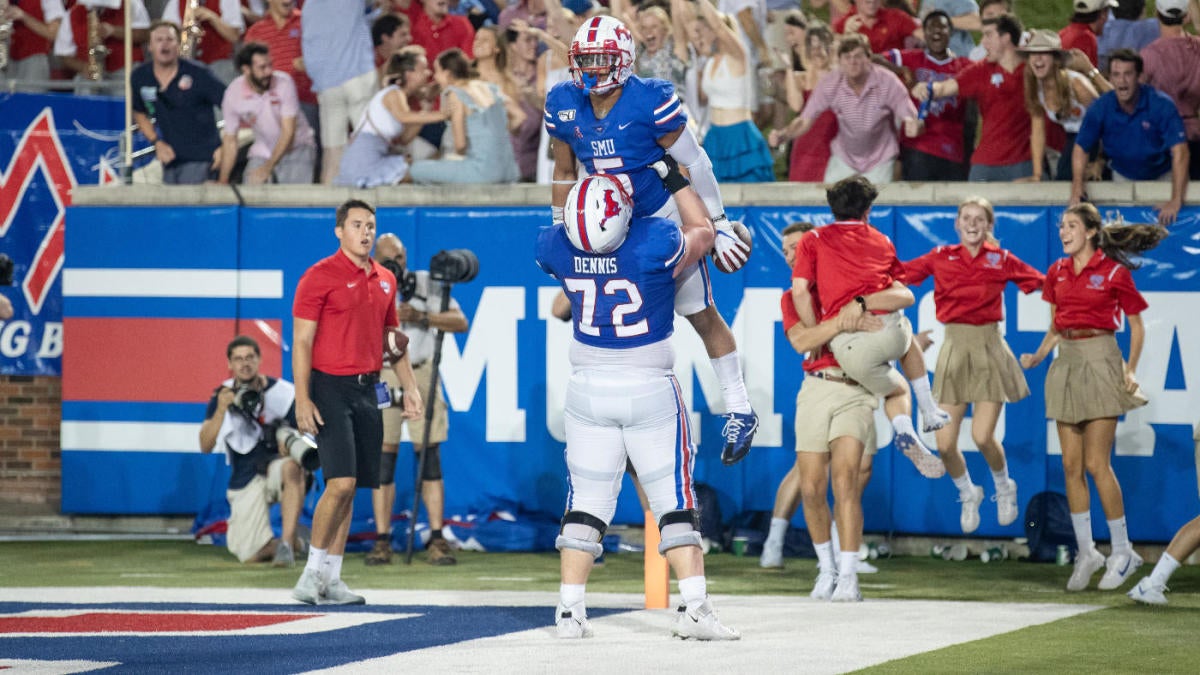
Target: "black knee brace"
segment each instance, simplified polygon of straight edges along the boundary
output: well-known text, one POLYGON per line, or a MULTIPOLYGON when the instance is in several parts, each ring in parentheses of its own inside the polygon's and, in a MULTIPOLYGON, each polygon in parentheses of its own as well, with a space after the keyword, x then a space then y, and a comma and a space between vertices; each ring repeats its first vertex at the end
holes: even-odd
POLYGON ((432 444, 425 449, 424 458, 421 474, 422 481, 436 481, 443 478, 440 460, 440 444, 432 444))
POLYGON ((383 452, 380 467, 380 485, 383 486, 394 484, 395 478, 395 471, 397 460, 397 452, 383 452))

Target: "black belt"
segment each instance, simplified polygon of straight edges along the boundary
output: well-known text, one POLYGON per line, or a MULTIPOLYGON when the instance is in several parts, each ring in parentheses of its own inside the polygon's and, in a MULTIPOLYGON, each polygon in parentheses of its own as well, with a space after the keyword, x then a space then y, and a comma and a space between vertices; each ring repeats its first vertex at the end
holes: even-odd
POLYGON ((325 377, 342 380, 347 380, 362 386, 372 385, 380 381, 380 377, 378 372, 363 373, 355 375, 334 375, 321 371, 315 370, 313 371, 325 377))
POLYGON ((822 370, 810 373, 808 374, 827 381, 845 384, 853 386, 862 386, 858 382, 848 377, 835 375, 822 370))

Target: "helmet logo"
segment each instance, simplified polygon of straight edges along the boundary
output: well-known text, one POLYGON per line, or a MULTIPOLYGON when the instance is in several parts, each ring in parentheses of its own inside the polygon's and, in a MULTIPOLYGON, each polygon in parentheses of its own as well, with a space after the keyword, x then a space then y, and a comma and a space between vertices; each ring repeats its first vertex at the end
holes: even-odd
POLYGON ((614 35, 618 38, 632 39, 632 35, 629 30, 622 25, 618 25, 618 26, 614 28, 614 35))
POLYGON ((605 224, 609 219, 620 215, 620 205, 614 197, 614 191, 611 189, 606 189, 603 196, 605 204, 604 217, 599 223, 599 227, 602 231, 606 231, 605 224))

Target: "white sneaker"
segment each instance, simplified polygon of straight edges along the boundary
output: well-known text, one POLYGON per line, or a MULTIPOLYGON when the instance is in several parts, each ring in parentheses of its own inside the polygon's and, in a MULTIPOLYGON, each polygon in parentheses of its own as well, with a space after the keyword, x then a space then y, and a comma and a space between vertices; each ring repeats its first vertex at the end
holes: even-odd
POLYGON ((997 508, 997 516, 998 522, 1001 526, 1005 526, 1009 525, 1015 521, 1019 515, 1019 510, 1017 496, 1017 482, 1009 477, 1006 487, 998 486, 996 494, 991 499, 996 502, 997 508))
POLYGON ((1068 591, 1080 591, 1085 590, 1090 582, 1090 578, 1105 564, 1105 557, 1093 546, 1090 550, 1077 552, 1073 570, 1066 587, 1068 591))
POLYGON ((856 566, 856 574, 874 574, 880 572, 877 567, 865 560, 859 560, 856 566))
POLYGON ((677 618, 672 629, 672 635, 685 640, 694 639, 703 641, 722 640, 739 640, 741 636, 739 632, 722 624, 716 615, 710 600, 706 599, 702 605, 694 612, 689 612, 684 604, 677 609, 677 618))
POLYGON ((770 569, 780 569, 784 567, 782 546, 764 545, 762 553, 760 557, 760 567, 770 569))
POLYGON ((560 603, 556 609, 555 615, 557 636, 561 639, 572 639, 589 638, 593 636, 593 632, 587 617, 585 604, 581 602, 569 608, 560 603))
POLYGON ((1169 590, 1165 585, 1154 582, 1151 576, 1147 576, 1140 580, 1127 594, 1128 597, 1137 602, 1147 604, 1163 606, 1168 604, 1164 592, 1169 590))
POLYGON ((965 493, 960 491, 958 502, 961 503, 960 524, 961 529, 964 534, 970 534, 977 529, 981 521, 979 509, 984 497, 984 489, 980 486, 974 485, 965 493))
POLYGON ((1106 571, 1098 585, 1099 590, 1112 590, 1121 586, 1143 563, 1143 559, 1133 550, 1118 552, 1108 557, 1106 564, 1106 571))
POLYGON ((817 600, 830 600, 834 592, 837 581, 837 575, 835 570, 825 570, 823 569, 819 571, 813 590, 810 593, 810 597, 817 600))
POLYGON ((318 604, 323 593, 323 590, 320 578, 319 573, 313 570, 305 569, 292 592, 292 597, 301 602, 312 605, 318 604))
POLYGON ((921 415, 923 423, 923 431, 928 433, 939 430, 947 425, 951 420, 951 415, 940 407, 936 407, 931 410, 921 410, 921 415))
POLYGON ((914 465, 922 476, 933 479, 939 478, 945 474, 945 467, 942 460, 937 456, 931 453, 924 445, 917 436, 906 432, 896 434, 894 441, 896 446, 914 465))
POLYGON ((361 605, 365 604, 365 598, 352 592, 343 580, 339 579, 327 585, 321 597, 320 605, 361 605))
POLYGON ((857 575, 839 575, 836 581, 836 587, 830 599, 833 602, 858 602, 862 601, 862 597, 859 587, 857 575))

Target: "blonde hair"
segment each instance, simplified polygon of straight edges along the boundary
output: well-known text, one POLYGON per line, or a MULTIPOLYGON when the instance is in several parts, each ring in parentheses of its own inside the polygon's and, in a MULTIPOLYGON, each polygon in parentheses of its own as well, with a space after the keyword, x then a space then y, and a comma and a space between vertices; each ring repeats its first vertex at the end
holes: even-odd
POLYGON ((981 196, 970 196, 960 202, 956 216, 956 224, 965 207, 972 206, 979 208, 983 211, 991 229, 986 233, 985 237, 988 242, 998 246, 1000 242, 994 234, 995 216, 994 208, 991 202, 987 199, 981 196))

